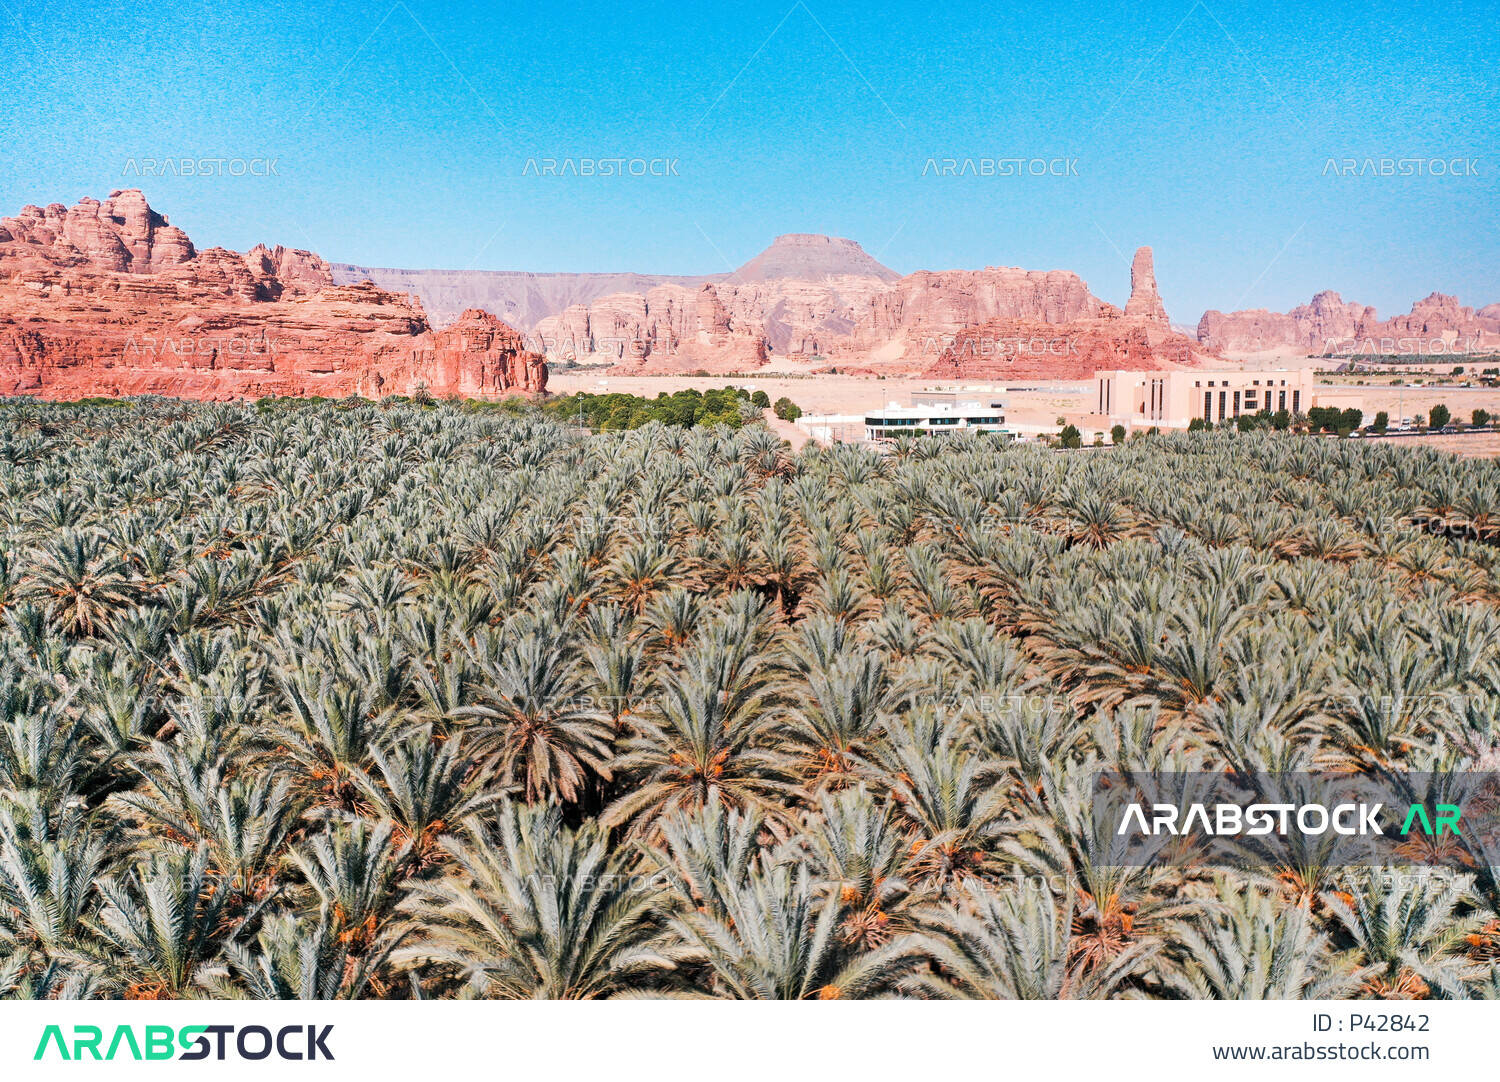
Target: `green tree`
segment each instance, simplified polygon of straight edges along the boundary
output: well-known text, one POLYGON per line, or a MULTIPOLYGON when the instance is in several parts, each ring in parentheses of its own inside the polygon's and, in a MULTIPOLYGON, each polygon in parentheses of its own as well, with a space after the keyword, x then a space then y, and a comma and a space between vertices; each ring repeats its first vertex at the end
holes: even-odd
POLYGON ((762 390, 756 390, 751 396, 750 400, 752 405, 759 408, 767 408, 771 406, 771 402, 767 393, 762 390))
POLYGON ((1371 426, 1372 430, 1379 433, 1383 433, 1387 431, 1389 423, 1389 417, 1387 411, 1378 411, 1371 426))
POLYGON ((782 397, 776 400, 773 411, 777 417, 785 421, 794 421, 802 415, 802 410, 788 398, 782 397))
POLYGON ((1063 447, 1072 449, 1081 448, 1082 444, 1082 439, 1080 431, 1076 426, 1069 424, 1063 428, 1060 434, 1060 442, 1063 447))
POLYGON ((1472 424, 1476 427, 1483 427, 1489 424, 1491 417, 1490 413, 1486 409, 1478 408, 1472 411, 1471 418, 1472 424))
POLYGON ((1121 424, 1117 424, 1112 427, 1110 435, 1112 442, 1117 445, 1124 443, 1126 438, 1126 428, 1121 424))
POLYGON ((1429 419, 1429 426, 1434 429, 1441 429, 1447 425, 1451 419, 1451 412, 1446 405, 1438 404, 1431 408, 1429 419))

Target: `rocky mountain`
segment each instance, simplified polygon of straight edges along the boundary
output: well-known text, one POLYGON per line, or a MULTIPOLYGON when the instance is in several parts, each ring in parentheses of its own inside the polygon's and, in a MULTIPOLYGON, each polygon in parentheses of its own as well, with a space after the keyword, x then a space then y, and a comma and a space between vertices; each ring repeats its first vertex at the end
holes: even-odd
POLYGON ((1316 354, 1339 353, 1408 354, 1416 357, 1456 350, 1461 352, 1500 346, 1500 303, 1477 310, 1460 304, 1456 297, 1435 292, 1414 304, 1410 312, 1381 321, 1374 307, 1344 300, 1337 292, 1323 291, 1286 314, 1259 309, 1222 313, 1214 309, 1204 313, 1197 330, 1200 343, 1223 352, 1252 352, 1290 347, 1316 354))
POLYGON ((243 254, 220 248, 197 249, 185 234, 149 206, 140 190, 122 190, 101 201, 85 198, 75 206, 24 207, 17 216, 0 218, 0 394, 34 394, 52 398, 158 393, 195 398, 408 393, 422 384, 435 393, 490 395, 544 391, 547 371, 542 357, 525 349, 520 334, 483 311, 464 312, 458 324, 434 333, 419 303, 367 283, 338 285, 322 257, 304 250, 259 246, 243 254))

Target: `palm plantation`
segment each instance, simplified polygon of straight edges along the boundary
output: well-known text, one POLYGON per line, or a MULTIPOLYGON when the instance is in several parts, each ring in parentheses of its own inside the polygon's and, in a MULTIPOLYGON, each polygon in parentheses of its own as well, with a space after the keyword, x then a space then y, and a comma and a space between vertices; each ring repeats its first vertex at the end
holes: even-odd
POLYGON ((1500 855, 1471 846, 1428 864, 1352 870, 1312 850, 1278 864, 1122 866, 1089 811, 1098 772, 1492 769, 1500 693, 1500 466, 1425 450, 1261 432, 1152 436, 1078 455, 961 436, 904 440, 887 456, 855 445, 790 452, 763 428, 644 426, 590 435, 559 414, 389 402, 205 405, 146 399, 121 405, 0 404, 0 997, 1077 998, 1482 997, 1500 988, 1500 855))

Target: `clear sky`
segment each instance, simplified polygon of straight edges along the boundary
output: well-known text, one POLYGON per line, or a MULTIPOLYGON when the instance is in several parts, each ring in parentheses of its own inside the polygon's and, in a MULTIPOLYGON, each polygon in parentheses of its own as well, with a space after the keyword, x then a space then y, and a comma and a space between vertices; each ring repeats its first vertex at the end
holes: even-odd
POLYGON ((1500 2, 1286 4, 1272 0, 1014 4, 952 0, 876 5, 838 0, 785 3, 514 3, 492 8, 422 0, 288 3, 0 1, 0 213, 135 186, 198 243, 243 249, 261 241, 313 248, 331 260, 388 266, 711 273, 747 260, 780 232, 818 232, 851 237, 897 271, 992 265, 1076 269, 1099 296, 1123 304, 1134 246, 1152 244, 1161 291, 1174 321, 1192 323, 1205 308, 1290 307, 1329 287, 1392 314, 1434 289, 1476 305, 1500 301, 1500 2), (545 175, 547 158, 585 170, 584 159, 626 159, 662 177, 545 175), (146 175, 182 158, 231 158, 215 176, 146 175), (981 175, 1000 159, 1040 160, 1048 176, 981 175), (1424 175, 1379 176, 1404 158, 1424 175), (949 158, 971 175, 942 175, 949 158))

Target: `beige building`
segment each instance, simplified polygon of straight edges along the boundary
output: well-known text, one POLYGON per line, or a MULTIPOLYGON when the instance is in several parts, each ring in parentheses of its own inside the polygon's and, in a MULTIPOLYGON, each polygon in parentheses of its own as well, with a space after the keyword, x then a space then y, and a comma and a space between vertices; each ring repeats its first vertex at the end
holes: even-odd
POLYGON ((1096 400, 1091 404, 1106 428, 1119 423, 1132 430, 1152 427, 1185 429, 1195 419, 1203 419, 1216 424, 1263 410, 1305 412, 1315 404, 1315 373, 1311 370, 1218 371, 1185 369, 1166 371, 1100 371, 1095 374, 1096 400))

